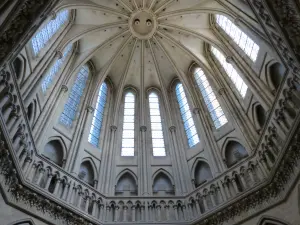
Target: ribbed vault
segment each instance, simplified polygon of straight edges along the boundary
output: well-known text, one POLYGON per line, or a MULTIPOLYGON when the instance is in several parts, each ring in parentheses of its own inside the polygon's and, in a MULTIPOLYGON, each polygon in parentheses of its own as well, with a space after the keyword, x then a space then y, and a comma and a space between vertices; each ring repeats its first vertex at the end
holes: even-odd
MULTIPOLYGON (((94 84, 96 91, 106 77, 110 78, 118 92, 115 105, 119 105, 124 87, 131 85, 141 91, 146 90, 150 87, 157 87, 165 93, 174 77, 178 77, 185 86, 188 81, 186 74, 191 64, 195 62, 208 71, 210 71, 205 52, 205 43, 224 49, 222 45, 213 32, 210 25, 211 15, 217 13, 226 15, 230 17, 236 17, 227 12, 217 1, 208 1, 190 0, 180 1, 168 0, 164 1, 144 0, 93 1, 89 0, 65 0, 57 7, 56 11, 64 9, 77 9, 74 23, 64 38, 60 47, 62 49, 69 43, 79 42, 78 57, 71 70, 75 71, 91 59, 95 67, 97 80, 94 84), (151 15, 151 26, 155 27, 144 37, 137 36, 134 29, 137 15, 144 14, 151 15)), ((142 21, 138 26, 142 29, 147 29, 147 24, 142 21)))

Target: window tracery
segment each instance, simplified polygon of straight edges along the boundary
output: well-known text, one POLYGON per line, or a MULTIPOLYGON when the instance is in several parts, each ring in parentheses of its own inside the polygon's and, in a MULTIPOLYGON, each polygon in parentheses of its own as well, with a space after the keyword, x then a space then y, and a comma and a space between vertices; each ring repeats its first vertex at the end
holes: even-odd
POLYGON ((69 44, 65 49, 62 55, 62 58, 58 59, 51 67, 48 71, 42 83, 42 91, 45 93, 52 83, 54 78, 60 70, 64 62, 69 55, 72 51, 73 45, 71 44, 69 44))
POLYGON ((134 156, 134 150, 135 144, 134 145, 135 138, 134 140, 135 132, 135 97, 134 93, 130 92, 129 92, 125 94, 124 109, 124 115, 123 126, 122 143, 121 156, 134 156))
POLYGON ((228 121, 218 100, 215 95, 213 90, 210 85, 208 80, 202 69, 198 67, 198 68, 195 69, 194 75, 196 82, 204 100, 214 124, 215 128, 217 129, 221 127, 227 123, 228 121))
POLYGON ((66 24, 69 18, 69 11, 67 10, 63 10, 56 15, 55 19, 51 20, 42 28, 38 31, 32 39, 31 41, 31 45, 33 50, 34 55, 37 56, 42 49, 46 46, 49 41, 56 33, 56 32, 66 24))
POLYGON ((253 62, 255 62, 257 58, 260 47, 249 37, 234 24, 231 20, 226 17, 222 15, 216 15, 216 21, 218 26, 223 29, 242 50, 247 54, 253 62))
POLYGON ((152 140, 153 152, 153 156, 166 156, 164 137, 162 127, 159 99, 157 94, 153 92, 152 91, 149 95, 149 104, 150 114, 151 128, 152 140))
POLYGON ((66 104, 65 104, 63 113, 61 115, 60 119, 60 123, 61 123, 67 127, 70 128, 74 119, 76 118, 76 113, 82 97, 87 81, 90 71, 87 65, 84 65, 80 70, 78 74, 75 82, 73 86, 66 104))
POLYGON ((180 82, 179 84, 176 85, 176 92, 177 100, 179 105, 181 117, 183 122, 186 135, 188 140, 188 144, 190 148, 194 146, 198 143, 200 142, 196 128, 194 122, 192 115, 186 96, 183 86, 180 82))
POLYGON ((104 115, 104 111, 107 99, 107 94, 108 88, 106 83, 104 82, 101 86, 99 90, 99 92, 95 109, 91 127, 90 129, 90 133, 88 139, 89 142, 96 147, 99 145, 99 141, 102 124, 104 115))
POLYGON ((234 67, 229 63, 226 61, 226 57, 217 49, 215 47, 211 46, 211 50, 213 54, 220 63, 224 69, 228 76, 231 80, 243 98, 246 96, 247 91, 248 87, 234 67))

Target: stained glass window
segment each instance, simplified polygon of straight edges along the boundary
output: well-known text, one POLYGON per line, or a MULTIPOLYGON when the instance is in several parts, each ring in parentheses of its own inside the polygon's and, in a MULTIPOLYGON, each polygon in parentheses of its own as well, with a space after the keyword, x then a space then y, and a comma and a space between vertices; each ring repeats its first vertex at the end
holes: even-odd
POLYGON ((107 98, 107 92, 108 88, 106 83, 103 83, 100 88, 96 105, 93 118, 92 123, 90 130, 90 135, 89 133, 88 141, 96 147, 99 145, 99 141, 102 124, 105 106, 107 98))
POLYGON ((162 127, 162 123, 161 119, 160 108, 159 99, 156 93, 153 92, 149 94, 149 104, 150 114, 151 128, 152 138, 153 152, 153 156, 166 156, 164 137, 162 127))
POLYGON ((210 85, 208 80, 202 69, 198 68, 195 71, 194 76, 197 84, 200 90, 206 105, 208 109, 215 126, 216 130, 222 126, 228 122, 226 117, 215 95, 213 90, 210 85))
POLYGON ((62 124, 69 128, 71 128, 73 120, 76 118, 76 113, 82 97, 84 90, 85 89, 89 73, 89 69, 87 65, 84 65, 80 70, 78 74, 75 82, 70 92, 70 94, 66 104, 65 104, 63 113, 61 114, 60 121, 62 124))
POLYGON ((257 58, 259 50, 260 49, 258 45, 242 31, 230 20, 226 17, 222 15, 216 15, 216 22, 234 41, 251 59, 251 60, 255 62, 257 58))
POLYGON ((181 117, 183 122, 186 135, 188 140, 188 144, 190 148, 194 146, 198 143, 200 142, 194 122, 192 115, 186 96, 183 86, 180 82, 176 87, 176 93, 177 99, 180 109, 181 117))
POLYGON ((135 96, 132 92, 128 92, 125 96, 124 111, 123 131, 122 138, 122 146, 121 155, 124 156, 134 156, 134 151, 135 143, 134 145, 135 138, 134 140, 135 132, 135 96))
POLYGON ((33 52, 35 56, 46 46, 48 42, 58 30, 66 24, 69 18, 69 12, 68 10, 64 10, 56 14, 55 19, 51 20, 42 28, 38 31, 32 39, 31 42, 33 52))
POLYGON ((42 83, 42 91, 45 93, 52 83, 52 82, 54 78, 57 74, 60 71, 61 67, 69 54, 71 52, 72 48, 72 44, 69 44, 65 49, 63 53, 62 58, 57 60, 51 67, 48 71, 42 83))
POLYGON ((214 55, 220 63, 226 72, 229 77, 232 81, 239 92, 243 98, 246 96, 247 91, 248 87, 244 82, 238 73, 233 67, 231 64, 226 62, 226 58, 225 57, 219 50, 212 46, 211 45, 211 50, 214 55))

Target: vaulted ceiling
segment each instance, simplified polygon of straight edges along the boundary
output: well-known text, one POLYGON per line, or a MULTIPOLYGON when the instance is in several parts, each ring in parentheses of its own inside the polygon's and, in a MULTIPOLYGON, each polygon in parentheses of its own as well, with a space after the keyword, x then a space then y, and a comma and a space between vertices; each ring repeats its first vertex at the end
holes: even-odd
POLYGON ((109 0, 64 0, 57 9, 76 9, 74 24, 64 39, 64 46, 71 42, 79 41, 78 57, 74 66, 74 70, 91 59, 96 69, 97 81, 102 82, 108 75, 112 81, 115 88, 122 89, 130 84, 140 90, 154 86, 166 90, 174 77, 179 77, 183 83, 187 82, 186 75, 189 67, 193 61, 208 67, 205 52, 205 43, 221 46, 210 26, 210 16, 214 13, 227 13, 217 1, 207 0, 119 0, 115 1, 109 0))

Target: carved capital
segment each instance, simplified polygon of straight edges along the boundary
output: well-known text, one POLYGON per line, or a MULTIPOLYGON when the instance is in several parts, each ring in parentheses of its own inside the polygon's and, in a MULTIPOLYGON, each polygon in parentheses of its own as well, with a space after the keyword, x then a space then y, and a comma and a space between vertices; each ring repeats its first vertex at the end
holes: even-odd
POLYGON ((146 132, 147 131, 147 127, 145 126, 141 126, 140 129, 141 132, 146 132))
POLYGON ((117 126, 113 125, 111 127, 110 125, 110 129, 113 133, 114 132, 117 130, 117 126))
POLYGON ((219 95, 223 95, 225 92, 226 91, 224 87, 223 87, 219 89, 218 92, 219 95))
POLYGON ((56 51, 56 56, 58 59, 62 59, 63 55, 63 53, 59 50, 56 51))
POLYGON ((195 115, 199 115, 201 110, 199 109, 201 108, 195 108, 194 107, 193 112, 195 115))
POLYGON ((65 93, 68 91, 68 87, 66 85, 62 85, 61 87, 61 91, 65 93))
POLYGON ((233 57, 231 56, 227 56, 226 58, 226 62, 232 64, 234 61, 233 57))
POLYGON ((50 15, 51 15, 51 19, 54 20, 56 19, 57 15, 55 11, 52 11, 50 15))
POLYGON ((171 126, 169 129, 171 133, 175 132, 176 131, 176 127, 175 126, 171 126))
POLYGON ((234 24, 237 26, 239 26, 241 21, 241 18, 240 17, 236 17, 234 20, 234 24))
POLYGON ((87 106, 86 109, 89 113, 93 113, 94 112, 94 108, 91 106, 87 106))

